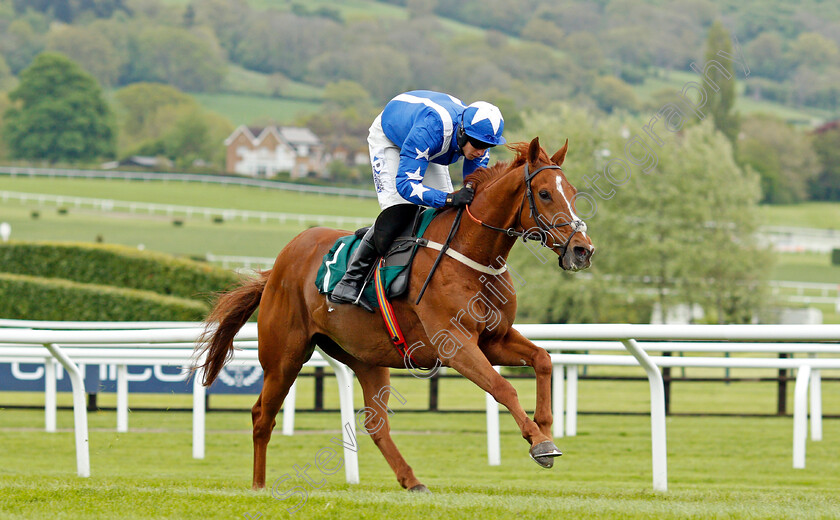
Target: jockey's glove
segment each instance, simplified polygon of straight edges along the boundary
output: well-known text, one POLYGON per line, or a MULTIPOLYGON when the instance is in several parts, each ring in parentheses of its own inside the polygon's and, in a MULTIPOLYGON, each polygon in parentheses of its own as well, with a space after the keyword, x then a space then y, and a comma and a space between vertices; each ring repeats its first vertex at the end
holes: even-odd
POLYGON ((465 186, 459 190, 448 194, 445 203, 445 207, 462 207, 471 203, 474 197, 474 191, 470 186, 465 186))

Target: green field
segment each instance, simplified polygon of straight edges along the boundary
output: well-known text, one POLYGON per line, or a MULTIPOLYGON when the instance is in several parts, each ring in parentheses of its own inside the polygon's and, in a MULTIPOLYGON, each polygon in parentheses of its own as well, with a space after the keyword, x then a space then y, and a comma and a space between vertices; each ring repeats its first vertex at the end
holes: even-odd
POLYGON ((220 114, 228 119, 235 125, 269 124, 273 122, 281 124, 293 124, 298 116, 311 114, 317 112, 321 105, 317 102, 292 99, 276 98, 250 94, 222 93, 194 93, 190 94, 204 107, 220 114))
MULTIPOLYGON (((135 247, 141 244, 147 249, 189 256, 204 256, 207 252, 219 255, 274 257, 290 239, 315 222, 302 225, 294 221, 286 224, 249 222, 234 220, 218 223, 199 217, 188 219, 158 215, 118 213, 104 213, 87 209, 76 209, 69 205, 67 214, 59 214, 55 206, 39 206, 34 203, 20 204, 14 200, 0 206, 0 220, 12 225, 12 238, 18 240, 55 240, 93 242, 100 236, 105 243, 115 243, 135 247), (174 226, 174 220, 184 221, 182 226, 174 226), (33 211, 40 213, 36 220, 31 217, 33 211)), ((328 196, 244 187, 174 182, 137 182, 93 180, 39 179, 0 177, 0 190, 40 193, 194 206, 290 213, 333 215, 360 217, 373 221, 378 212, 378 205, 374 199, 328 196)))
POLYGON ((772 279, 833 284, 840 284, 840 265, 832 265, 829 253, 788 253, 777 255, 777 261, 772 279))
POLYGON ((93 242, 100 238, 102 242, 136 247, 142 244, 145 249, 178 255, 203 257, 207 253, 218 255, 273 257, 296 235, 303 229, 298 226, 274 224, 247 224, 240 222, 227 222, 220 224, 198 219, 188 220, 181 226, 174 226, 171 218, 162 217, 146 218, 127 218, 95 212, 72 212, 68 215, 59 215, 54 208, 40 210, 39 219, 31 219, 30 210, 23 208, 1 208, 0 220, 8 222, 12 225, 12 238, 17 240, 66 241, 93 242))
MULTIPOLYGON (((273 94, 272 75, 250 70, 234 64, 229 64, 226 76, 221 88, 223 92, 234 92, 240 94, 254 94, 265 97, 273 94)), ((282 78, 281 89, 281 94, 283 98, 291 100, 321 100, 323 96, 323 89, 309 84, 294 81, 287 78, 282 78)))
MULTIPOLYGON (((342 197, 312 194, 234 185, 205 184, 193 182, 129 181, 120 180, 40 178, 0 176, 0 190, 33 193, 39 193, 119 200, 218 208, 225 208, 262 211, 367 217, 376 217, 379 208, 375 198, 342 197)), ((18 202, 9 202, 6 206, 14 206, 18 202)))
MULTIPOLYGON (((392 400, 394 439, 419 478, 434 491, 432 496, 413 496, 400 489, 389 467, 370 441, 359 436, 360 485, 346 485, 342 471, 324 478, 312 467, 309 474, 320 489, 307 488, 308 500, 293 516, 284 509, 294 502, 277 500, 267 492, 250 492, 251 450, 250 413, 208 413, 207 456, 203 461, 191 459, 191 414, 173 412, 132 412, 129 433, 116 433, 114 412, 90 413, 91 479, 76 478, 71 411, 58 412, 59 433, 44 434, 42 410, 0 410, 0 440, 4 448, 0 477, 0 517, 13 519, 240 518, 261 513, 261 518, 466 518, 471 519, 524 518, 837 518, 840 504, 836 491, 840 483, 840 461, 837 457, 840 420, 824 420, 824 441, 808 443, 806 470, 791 468, 791 419, 787 418, 672 417, 668 419, 668 492, 651 491, 649 416, 580 416, 577 436, 555 439, 564 452, 551 471, 538 468, 527 456, 526 447, 509 415, 501 416, 501 467, 486 466, 485 418, 482 414, 420 414, 403 411, 423 396, 406 389, 406 406, 392 400)), ((289 474, 296 484, 294 465, 314 464, 315 454, 339 433, 340 418, 334 413, 297 413, 297 434, 289 438, 276 434, 269 447, 268 482, 289 474)), ((645 392, 646 383, 614 383, 600 391, 581 383, 581 409, 586 410, 594 400, 624 395, 630 410, 645 392)), ((460 380, 443 382, 442 395, 482 402, 479 390, 460 380)), ((729 386, 745 402, 755 385, 741 384, 729 386)), ((249 403, 252 398, 216 396, 213 403, 249 403)), ((413 385, 399 378, 392 383, 399 390, 413 385)), ((176 398, 154 397, 156 403, 176 398)), ((700 401, 705 393, 692 391, 700 401)), ((11 394, 0 394, 4 403, 11 394)))
POLYGON ((801 204, 789 205, 761 205, 759 209, 760 221, 762 225, 775 226, 783 226, 806 227, 826 229, 837 229, 840 225, 840 203, 834 202, 806 202, 801 204))

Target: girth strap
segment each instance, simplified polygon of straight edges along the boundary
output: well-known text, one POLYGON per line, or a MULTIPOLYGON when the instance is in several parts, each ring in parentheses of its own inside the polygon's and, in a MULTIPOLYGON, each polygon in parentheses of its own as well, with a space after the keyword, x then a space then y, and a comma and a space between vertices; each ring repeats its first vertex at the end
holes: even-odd
MULTIPOLYGON (((502 274, 507 271, 507 265, 500 268, 495 268, 478 263, 465 255, 451 248, 447 248, 445 252, 446 255, 471 268, 480 272, 496 276, 502 274)), ((395 240, 413 242, 423 247, 427 247, 439 251, 443 250, 443 244, 438 243, 424 238, 408 237, 401 237, 395 240)))

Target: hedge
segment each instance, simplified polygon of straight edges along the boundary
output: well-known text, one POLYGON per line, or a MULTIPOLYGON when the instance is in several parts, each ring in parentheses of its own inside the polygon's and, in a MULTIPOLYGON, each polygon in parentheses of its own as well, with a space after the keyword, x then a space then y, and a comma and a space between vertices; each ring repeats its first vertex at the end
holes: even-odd
POLYGON ((833 248, 831 257, 832 265, 840 265, 840 249, 834 249, 833 248))
POLYGON ((15 319, 69 321, 201 321, 208 311, 208 305, 199 301, 160 295, 153 292, 91 284, 85 284, 58 279, 40 278, 22 275, 0 273, 0 318, 15 319))
POLYGON ((87 284, 94 284, 136 289, 186 298, 202 298, 211 293, 227 289, 239 279, 235 273, 213 266, 160 253, 143 251, 124 246, 59 242, 13 242, 0 244, 0 272, 48 278, 59 278, 87 284))

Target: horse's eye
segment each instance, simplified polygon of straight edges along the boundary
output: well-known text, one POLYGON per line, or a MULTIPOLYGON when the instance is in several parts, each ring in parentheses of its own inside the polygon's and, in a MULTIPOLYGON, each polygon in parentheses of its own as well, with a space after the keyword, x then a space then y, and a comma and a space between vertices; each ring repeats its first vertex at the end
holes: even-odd
POLYGON ((551 200, 551 196, 549 192, 546 190, 540 190, 539 193, 540 198, 544 200, 551 200))

